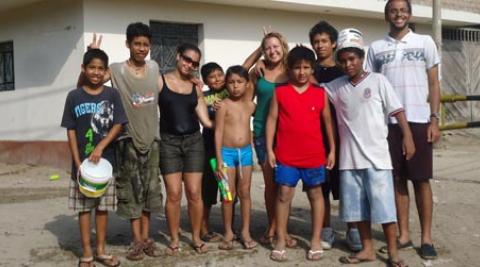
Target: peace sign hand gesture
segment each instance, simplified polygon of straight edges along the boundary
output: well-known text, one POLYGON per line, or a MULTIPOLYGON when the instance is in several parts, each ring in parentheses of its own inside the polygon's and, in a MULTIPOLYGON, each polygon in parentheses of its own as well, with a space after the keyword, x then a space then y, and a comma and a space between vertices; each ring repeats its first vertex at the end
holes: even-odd
POLYGON ((98 39, 97 41, 97 37, 96 33, 93 33, 93 37, 92 41, 87 47, 87 49, 99 49, 102 41, 102 35, 99 35, 98 39))

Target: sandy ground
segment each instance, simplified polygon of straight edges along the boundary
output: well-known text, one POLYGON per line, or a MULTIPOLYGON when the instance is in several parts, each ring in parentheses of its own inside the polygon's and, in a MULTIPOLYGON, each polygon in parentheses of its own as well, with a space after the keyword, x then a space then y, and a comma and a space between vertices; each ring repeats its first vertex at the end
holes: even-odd
MULTIPOLYGON (((67 209, 67 189, 69 174, 65 171, 42 166, 10 165, 0 163, 0 266, 75 266, 81 251, 78 230, 77 216, 67 209), (53 181, 48 180, 51 174, 59 174, 61 179, 53 181)), ((477 253, 480 249, 480 180, 478 168, 480 160, 480 133, 455 132, 455 134, 446 134, 435 150, 434 163, 434 179, 432 183, 434 194, 434 213, 433 232, 435 243, 440 257, 434 261, 423 261, 414 250, 402 251, 401 256, 411 266, 479 266, 477 253)), ((310 220, 309 206, 305 194, 298 190, 294 201, 289 225, 291 233, 300 240, 298 248, 288 250, 288 262, 280 264, 268 260, 269 248, 260 246, 252 251, 245 250, 237 243, 233 251, 228 252, 217 250, 217 244, 209 243, 210 252, 203 255, 196 255, 189 245, 190 235, 185 203, 182 206, 182 251, 179 257, 146 258, 140 262, 130 262, 123 257, 131 238, 129 223, 111 212, 107 237, 107 250, 120 256, 123 266, 314 266, 341 266, 337 258, 348 253, 344 240, 345 226, 338 219, 338 203, 333 202, 333 224, 337 233, 337 242, 332 250, 326 252, 323 259, 317 263, 308 262, 304 257, 309 246, 310 220)), ((263 182, 261 173, 257 171, 254 175, 252 187, 253 206, 252 215, 252 235, 257 238, 262 235, 266 224, 266 216, 263 200, 263 182)), ((168 243, 165 217, 161 215, 152 219, 152 236, 163 250, 168 243)), ((419 247, 419 224, 412 198, 411 219, 411 231, 414 244, 419 247)), ((212 230, 221 232, 222 226, 220 207, 215 206, 211 217, 212 230)), ((385 244, 381 227, 376 225, 373 232, 377 249, 385 244)), ((361 266, 385 266, 384 255, 378 254, 378 261, 361 266)), ((240 218, 236 217, 237 226, 240 218)))

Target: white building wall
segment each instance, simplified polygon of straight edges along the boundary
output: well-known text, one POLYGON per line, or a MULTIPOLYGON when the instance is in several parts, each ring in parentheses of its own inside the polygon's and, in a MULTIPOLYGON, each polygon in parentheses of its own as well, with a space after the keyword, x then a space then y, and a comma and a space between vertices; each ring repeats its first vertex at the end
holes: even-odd
POLYGON ((66 94, 74 85, 78 76, 83 47, 83 16, 82 4, 81 0, 72 0, 68 1, 50 1, 34 4, 23 8, 5 11, 0 14, 0 42, 13 40, 14 48, 14 61, 15 91, 0 91, 0 140, 58 140, 65 139, 66 133, 59 127, 66 94))
MULTIPOLYGON (((109 54, 111 62, 121 61, 128 58, 128 51, 125 47, 125 29, 130 22, 141 21, 148 24, 150 20, 159 21, 203 24, 200 39, 201 47, 205 53, 202 62, 215 61, 225 68, 231 65, 240 64, 257 47, 262 36, 262 25, 271 25, 273 29, 285 35, 291 47, 298 43, 308 44, 308 30, 319 20, 327 20, 339 29, 353 26, 364 32, 367 43, 384 36, 388 28, 383 20, 354 18, 299 12, 295 12, 178 1, 167 1, 83 0, 56 1, 50 0, 23 8, 6 12, 0 15, 0 41, 14 40, 15 91, 0 92, 0 140, 66 140, 65 131, 59 127, 65 99, 67 92, 75 86, 80 67, 82 55, 91 39, 93 31, 103 35, 102 48, 109 54)), ((429 32, 429 25, 417 26, 418 32, 429 32)))
MULTIPOLYGON (((388 28, 384 20, 342 17, 330 15, 272 10, 257 8, 240 7, 179 1, 151 1, 136 2, 116 0, 97 1, 93 0, 85 0, 85 39, 90 41, 93 31, 103 35, 102 48, 106 50, 113 62, 125 60, 128 56, 128 51, 125 47, 125 30, 127 25, 132 22, 139 21, 149 24, 150 20, 157 21, 203 24, 203 40, 200 40, 200 45, 204 52, 203 62, 215 61, 224 67, 243 63, 244 59, 258 46, 263 34, 262 25, 271 25, 273 30, 281 32, 288 40, 291 47, 298 43, 309 44, 308 32, 313 25, 320 20, 327 20, 339 29, 353 26, 364 32, 367 43, 384 36, 388 28)), ((429 26, 417 26, 418 32, 428 31, 429 26)))

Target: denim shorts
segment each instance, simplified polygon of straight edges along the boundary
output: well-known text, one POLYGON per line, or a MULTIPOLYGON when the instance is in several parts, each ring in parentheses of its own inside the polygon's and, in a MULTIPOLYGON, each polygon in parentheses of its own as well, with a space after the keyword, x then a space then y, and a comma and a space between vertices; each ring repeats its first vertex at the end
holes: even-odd
POLYGON ((376 224, 380 224, 396 222, 396 210, 394 194, 392 170, 381 170, 370 168, 369 169, 347 170, 340 170, 340 216, 343 221, 348 222, 370 221, 376 224))
POLYGON ((323 166, 315 168, 299 168, 287 166, 277 162, 277 165, 274 170, 275 174, 275 182, 280 185, 283 185, 291 187, 296 187, 299 180, 302 180, 305 189, 319 186, 325 182, 325 167, 323 166))
POLYGON ((259 137, 254 137, 254 146, 258 161, 258 164, 261 165, 265 163, 267 159, 266 144, 266 140, 265 136, 261 136, 259 137))
POLYGON ((253 166, 252 151, 253 153, 251 144, 240 148, 222 147, 221 150, 223 161, 227 166, 229 168, 248 166, 253 166))

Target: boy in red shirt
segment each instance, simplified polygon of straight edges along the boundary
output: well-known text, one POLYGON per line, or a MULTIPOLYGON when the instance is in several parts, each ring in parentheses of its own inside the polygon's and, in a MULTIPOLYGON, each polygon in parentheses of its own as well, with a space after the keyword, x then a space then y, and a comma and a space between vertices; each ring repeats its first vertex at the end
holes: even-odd
POLYGON ((266 139, 269 165, 275 168, 275 181, 279 187, 276 203, 277 236, 278 240, 270 255, 271 259, 277 261, 286 261, 286 236, 289 211, 297 183, 301 179, 306 190, 311 205, 312 215, 312 228, 311 247, 307 255, 307 260, 319 260, 323 253, 320 236, 324 213, 324 202, 321 185, 325 180, 325 167, 330 170, 335 164, 335 148, 332 121, 328 101, 324 89, 309 82, 314 71, 315 59, 314 51, 302 46, 297 46, 289 52, 287 59, 289 82, 276 88, 272 98, 266 128, 266 139), (326 159, 325 155, 321 127, 322 122, 325 126, 330 150, 326 159), (273 146, 275 137, 275 150, 273 146))

